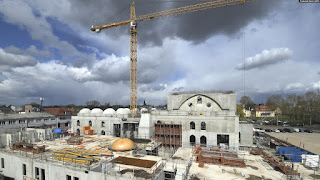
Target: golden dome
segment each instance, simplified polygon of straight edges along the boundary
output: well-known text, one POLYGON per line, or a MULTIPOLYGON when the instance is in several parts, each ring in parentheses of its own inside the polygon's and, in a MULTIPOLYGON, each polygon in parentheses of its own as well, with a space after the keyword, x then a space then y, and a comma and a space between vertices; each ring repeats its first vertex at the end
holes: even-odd
POLYGON ((110 150, 117 151, 126 151, 135 149, 135 145, 133 141, 127 138, 122 138, 118 139, 112 143, 112 144, 109 148, 110 150))

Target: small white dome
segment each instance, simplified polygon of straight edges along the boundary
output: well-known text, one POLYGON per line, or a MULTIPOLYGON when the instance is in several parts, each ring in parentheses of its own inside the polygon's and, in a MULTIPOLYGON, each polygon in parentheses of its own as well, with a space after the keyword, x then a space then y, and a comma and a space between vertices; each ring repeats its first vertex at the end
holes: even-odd
POLYGON ((130 114, 130 109, 128 108, 123 108, 128 112, 126 113, 130 114))
POLYGON ((103 114, 112 115, 116 113, 116 112, 113 108, 109 108, 105 110, 104 109, 103 114))
POLYGON ((91 114, 101 114, 104 112, 99 108, 95 108, 91 110, 91 114))
POLYGON ((90 109, 86 108, 84 108, 80 110, 79 113, 80 114, 87 114, 91 112, 90 109))
POLYGON ((130 113, 130 111, 128 112, 129 111, 123 108, 118 108, 120 109, 117 109, 116 113, 119 114, 125 115, 130 113))
POLYGON ((139 111, 142 112, 147 112, 149 110, 147 108, 143 108, 139 111))

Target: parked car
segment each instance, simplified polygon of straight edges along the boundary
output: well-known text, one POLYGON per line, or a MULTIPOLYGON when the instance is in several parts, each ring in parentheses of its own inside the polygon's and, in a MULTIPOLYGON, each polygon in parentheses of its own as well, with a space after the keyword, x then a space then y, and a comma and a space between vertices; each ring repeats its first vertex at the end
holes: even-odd
POLYGON ((299 132, 304 132, 304 130, 303 129, 299 129, 299 132))
POLYGON ((272 130, 270 129, 265 129, 265 132, 272 132, 272 130))
POLYGON ((285 132, 284 129, 279 129, 279 131, 284 133, 285 132))
POLYGON ((293 129, 288 128, 284 128, 285 133, 286 132, 293 133, 294 132, 293 129))
POLYGON ((310 129, 305 129, 304 132, 312 133, 314 132, 310 129))
POLYGON ((280 130, 279 129, 275 129, 274 132, 279 133, 280 133, 280 130))
POLYGON ((294 128, 293 131, 295 132, 299 132, 299 129, 298 128, 294 128))

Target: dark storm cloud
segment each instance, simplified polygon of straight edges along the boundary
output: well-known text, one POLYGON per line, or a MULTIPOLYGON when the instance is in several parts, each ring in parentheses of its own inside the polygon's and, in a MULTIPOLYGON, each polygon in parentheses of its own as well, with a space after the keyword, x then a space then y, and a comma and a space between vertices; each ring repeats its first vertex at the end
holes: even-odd
MULTIPOLYGON (((255 20, 264 19, 273 12, 273 9, 278 7, 281 2, 277 0, 260 0, 262 1, 248 3, 243 5, 238 5, 200 11, 184 15, 180 15, 148 21, 149 22, 140 22, 138 26, 138 31, 139 43, 145 45, 150 43, 160 45, 163 41, 165 37, 178 37, 195 43, 199 43, 205 40, 215 34, 219 34, 234 35, 249 23, 255 20)), ((125 20, 129 20, 129 16, 131 0, 111 1, 99 0, 94 2, 85 0, 79 1, 72 0, 72 6, 75 13, 71 17, 79 21, 83 26, 88 28, 92 25, 101 25, 125 20)), ((159 1, 151 0, 153 1, 136 0, 135 3, 137 16, 183 6, 199 3, 199 1, 189 2, 184 1, 180 2, 165 2, 159 3, 159 1)), ((108 34, 116 39, 119 35, 128 34, 129 28, 128 26, 124 27, 119 27, 106 30, 108 34)))

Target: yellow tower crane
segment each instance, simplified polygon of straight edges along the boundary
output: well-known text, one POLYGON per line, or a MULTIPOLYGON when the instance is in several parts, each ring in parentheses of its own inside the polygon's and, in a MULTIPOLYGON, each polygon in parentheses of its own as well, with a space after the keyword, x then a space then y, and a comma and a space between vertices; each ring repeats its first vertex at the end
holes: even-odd
POLYGON ((130 24, 130 109, 132 116, 136 116, 137 104, 137 22, 145 21, 150 20, 157 18, 164 17, 181 14, 214 8, 235 5, 240 4, 244 4, 253 1, 257 0, 218 0, 214 1, 203 3, 182 7, 172 9, 149 14, 143 15, 136 17, 134 1, 131 6, 130 16, 130 20, 114 23, 106 25, 96 26, 92 26, 91 30, 94 31, 99 32, 103 29, 106 29, 120 26, 130 24))

